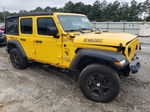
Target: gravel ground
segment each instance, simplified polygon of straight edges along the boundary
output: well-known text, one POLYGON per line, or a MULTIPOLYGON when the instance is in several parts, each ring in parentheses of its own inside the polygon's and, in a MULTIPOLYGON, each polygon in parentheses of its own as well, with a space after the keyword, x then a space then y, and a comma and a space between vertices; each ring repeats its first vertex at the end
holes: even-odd
POLYGON ((140 72, 131 76, 127 78, 121 76, 122 87, 121 85, 121 90, 118 97, 113 101, 109 103, 105 104, 100 103, 96 103, 88 100, 83 96, 78 87, 78 83, 75 77, 72 77, 70 73, 70 75, 62 72, 53 68, 45 69, 40 65, 35 64, 31 64, 30 67, 25 70, 17 70, 13 68, 11 64, 9 59, 9 55, 4 51, 5 47, 0 47, 0 112, 61 112, 102 112, 150 112, 150 76, 149 72, 150 68, 150 39, 146 38, 141 38, 140 40, 142 43, 142 51, 138 52, 142 65, 140 72))

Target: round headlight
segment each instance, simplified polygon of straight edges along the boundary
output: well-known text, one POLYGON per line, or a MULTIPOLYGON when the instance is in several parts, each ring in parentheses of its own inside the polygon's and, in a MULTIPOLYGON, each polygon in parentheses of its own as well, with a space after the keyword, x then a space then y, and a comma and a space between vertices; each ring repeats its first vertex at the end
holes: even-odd
POLYGON ((129 46, 128 51, 128 56, 130 56, 131 52, 131 48, 129 46))

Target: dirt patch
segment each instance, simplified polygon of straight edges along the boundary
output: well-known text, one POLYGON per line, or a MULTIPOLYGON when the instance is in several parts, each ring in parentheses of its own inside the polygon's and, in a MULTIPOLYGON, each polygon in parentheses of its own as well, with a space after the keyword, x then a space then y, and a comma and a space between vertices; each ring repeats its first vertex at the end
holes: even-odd
POLYGON ((57 112, 63 111, 62 112, 92 112, 149 112, 150 108, 150 76, 149 72, 150 66, 150 50, 148 50, 150 46, 143 44, 142 47, 143 47, 142 51, 138 52, 142 65, 142 67, 139 73, 131 76, 127 78, 121 77, 121 90, 118 97, 112 102, 106 104, 98 103, 93 102, 88 100, 83 96, 78 87, 78 83, 75 77, 71 74, 67 74, 53 68, 48 69, 44 69, 40 65, 34 64, 30 65, 30 67, 25 70, 17 70, 13 68, 11 64, 9 59, 9 55, 5 51, 5 47, 0 48, 0 111, 3 112, 48 112, 52 111, 57 112))

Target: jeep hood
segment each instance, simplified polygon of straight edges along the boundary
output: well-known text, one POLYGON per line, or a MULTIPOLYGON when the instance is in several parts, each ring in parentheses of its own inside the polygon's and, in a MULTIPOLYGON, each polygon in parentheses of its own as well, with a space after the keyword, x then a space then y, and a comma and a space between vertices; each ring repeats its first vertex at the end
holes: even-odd
POLYGON ((100 34, 92 33, 88 33, 79 35, 74 38, 74 43, 79 44, 93 44, 106 45, 115 46, 119 46, 121 42, 123 46, 126 46, 126 44, 135 39, 136 37, 137 39, 137 36, 132 34, 124 33, 109 33, 103 32, 100 34))

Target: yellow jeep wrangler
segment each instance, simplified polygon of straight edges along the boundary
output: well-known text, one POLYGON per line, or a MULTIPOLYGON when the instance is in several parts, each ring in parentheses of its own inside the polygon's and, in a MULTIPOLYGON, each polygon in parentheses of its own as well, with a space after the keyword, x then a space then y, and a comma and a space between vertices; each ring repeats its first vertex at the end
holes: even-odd
POLYGON ((31 12, 33 13, 17 14, 6 19, 6 27, 7 47, 7 51, 10 55, 10 58, 13 66, 18 69, 24 69, 28 67, 28 63, 30 60, 38 62, 55 66, 61 68, 67 69, 75 72, 80 73, 79 78, 79 85, 80 89, 84 96, 91 100, 98 102, 107 102, 111 101, 118 95, 120 87, 120 75, 127 76, 131 73, 137 73, 140 67, 140 63, 136 54, 136 50, 139 50, 140 46, 139 44, 138 37, 135 35, 124 33, 101 32, 96 28, 92 26, 90 22, 86 16, 81 14, 65 13, 38 12, 37 12, 31 12))

